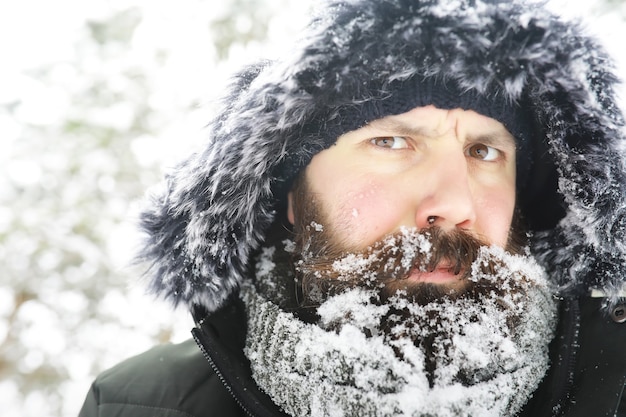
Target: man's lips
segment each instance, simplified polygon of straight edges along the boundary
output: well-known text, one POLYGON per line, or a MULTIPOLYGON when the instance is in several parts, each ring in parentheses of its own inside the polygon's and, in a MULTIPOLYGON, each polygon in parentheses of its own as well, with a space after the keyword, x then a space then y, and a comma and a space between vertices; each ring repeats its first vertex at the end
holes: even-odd
POLYGON ((440 265, 431 271, 425 271, 418 268, 413 268, 409 275, 408 280, 415 282, 438 283, 447 283, 459 281, 460 277, 460 273, 455 273, 455 268, 448 265, 440 265))

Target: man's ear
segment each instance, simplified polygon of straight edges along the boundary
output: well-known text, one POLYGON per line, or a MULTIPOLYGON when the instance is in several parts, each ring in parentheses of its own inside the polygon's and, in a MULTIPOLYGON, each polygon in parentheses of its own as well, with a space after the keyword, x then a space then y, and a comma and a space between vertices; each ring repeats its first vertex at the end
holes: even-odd
POLYGON ((293 205, 293 191, 290 191, 287 196, 287 218, 290 224, 294 226, 295 220, 293 205))

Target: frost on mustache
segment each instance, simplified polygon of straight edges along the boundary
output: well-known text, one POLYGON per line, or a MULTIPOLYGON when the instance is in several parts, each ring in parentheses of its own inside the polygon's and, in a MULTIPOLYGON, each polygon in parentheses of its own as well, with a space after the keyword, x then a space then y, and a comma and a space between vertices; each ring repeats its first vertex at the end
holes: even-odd
POLYGON ((392 273, 399 270, 407 271, 411 269, 413 260, 419 255, 424 256, 424 264, 430 260, 430 254, 432 247, 427 235, 417 232, 415 229, 403 228, 400 231, 401 239, 393 235, 384 239, 376 249, 370 247, 368 252, 364 254, 360 253, 358 254, 350 253, 341 258, 334 261, 332 265, 333 270, 338 274, 338 279, 348 280, 355 276, 360 276, 365 280, 375 280, 376 276, 373 265, 380 262, 383 254, 390 254, 397 257, 398 263, 394 257, 387 260, 386 271, 392 273))

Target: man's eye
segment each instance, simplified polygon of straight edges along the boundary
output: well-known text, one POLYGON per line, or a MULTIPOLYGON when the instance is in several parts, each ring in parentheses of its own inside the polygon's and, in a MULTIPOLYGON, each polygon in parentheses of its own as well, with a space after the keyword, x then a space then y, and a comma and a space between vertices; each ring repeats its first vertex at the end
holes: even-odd
POLYGON ((391 149, 405 149, 409 147, 406 138, 398 136, 390 136, 386 137, 379 137, 371 139, 369 142, 376 146, 391 149))
POLYGON ((501 151, 493 147, 482 144, 475 144, 468 148, 468 156, 485 161, 494 161, 501 157, 501 151))

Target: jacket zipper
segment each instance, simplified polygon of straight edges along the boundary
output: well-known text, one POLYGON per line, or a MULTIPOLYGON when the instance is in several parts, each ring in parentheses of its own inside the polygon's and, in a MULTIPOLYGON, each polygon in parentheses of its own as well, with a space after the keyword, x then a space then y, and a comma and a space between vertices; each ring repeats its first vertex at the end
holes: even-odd
POLYGON ((196 343, 199 347, 203 355, 210 365, 213 370, 239 407, 243 410, 246 415, 250 417, 255 417, 255 415, 241 402, 232 389, 217 366, 199 338, 197 334, 197 329, 194 331, 192 331, 192 335, 196 343))
POLYGON ((575 382, 575 368, 577 363, 578 349, 578 342, 580 331, 580 307, 577 299, 570 305, 570 320, 568 320, 570 324, 569 332, 572 336, 572 338, 569 342, 570 349, 568 355, 566 367, 567 371, 567 380, 564 392, 558 403, 559 410, 558 415, 562 416, 567 410, 567 406, 566 405, 571 398, 575 382))

